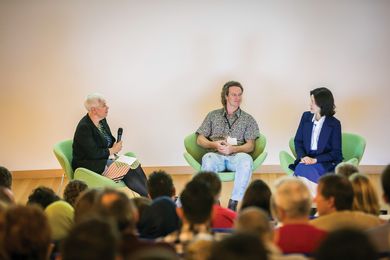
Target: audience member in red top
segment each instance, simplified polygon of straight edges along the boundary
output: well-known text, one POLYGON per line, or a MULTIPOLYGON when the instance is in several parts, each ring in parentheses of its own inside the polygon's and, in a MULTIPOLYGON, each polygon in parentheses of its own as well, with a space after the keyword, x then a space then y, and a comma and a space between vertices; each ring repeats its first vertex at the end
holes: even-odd
POLYGON ((211 225, 212 228, 232 228, 236 217, 237 213, 227 208, 221 207, 219 203, 219 199, 221 191, 221 182, 217 174, 213 172, 200 172, 192 179, 202 181, 207 183, 214 198, 214 201, 211 225))
POLYGON ((322 239, 326 236, 326 232, 315 227, 309 224, 309 217, 312 201, 310 193, 306 185, 299 179, 292 177, 284 177, 276 181, 275 190, 271 200, 271 207, 273 215, 282 225, 282 226, 276 229, 275 232, 274 241, 284 253, 299 253, 310 254, 314 252, 320 243, 322 239))

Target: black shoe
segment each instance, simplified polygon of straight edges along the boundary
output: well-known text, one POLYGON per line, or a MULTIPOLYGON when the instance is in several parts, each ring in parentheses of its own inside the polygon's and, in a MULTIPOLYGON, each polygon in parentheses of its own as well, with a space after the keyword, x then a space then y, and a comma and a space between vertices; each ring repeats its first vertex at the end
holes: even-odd
POLYGON ((230 199, 228 204, 228 208, 234 211, 237 211, 237 207, 238 201, 230 199))

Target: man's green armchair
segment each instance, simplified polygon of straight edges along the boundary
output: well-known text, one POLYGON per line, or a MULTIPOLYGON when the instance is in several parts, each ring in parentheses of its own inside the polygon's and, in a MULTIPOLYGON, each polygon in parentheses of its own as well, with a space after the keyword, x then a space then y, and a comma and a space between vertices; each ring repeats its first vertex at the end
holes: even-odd
MULTIPOLYGON (((110 179, 99 174, 89 170, 85 168, 77 168, 74 172, 71 165, 72 159, 72 140, 66 140, 55 144, 53 150, 55 155, 61 166, 64 171, 61 182, 61 188, 63 181, 65 173, 69 181, 75 179, 84 181, 90 188, 107 187, 118 188, 127 186, 122 181, 116 182, 110 179)), ((129 152, 125 154, 129 156, 135 157, 135 153, 129 152)))
MULTIPOLYGON (((197 172, 201 171, 201 164, 203 155, 207 153, 208 151, 197 144, 197 134, 194 133, 187 136, 184 140, 184 144, 186 151, 183 155, 185 159, 192 168, 197 172)), ((265 150, 266 143, 266 139, 264 135, 262 135, 256 139, 255 143, 255 147, 254 151, 250 154, 253 159, 253 171, 255 171, 264 161, 267 156, 267 152, 265 150)), ((233 181, 235 178, 235 172, 222 172, 218 173, 218 174, 222 182, 233 181)))
MULTIPOLYGON (((361 160, 365 150, 366 142, 363 137, 356 134, 348 133, 342 133, 342 153, 344 158, 343 162, 352 164, 358 166, 361 160)), ((287 167, 294 162, 296 157, 295 147, 294 142, 294 138, 291 138, 289 142, 289 147, 293 155, 292 157, 287 151, 281 151, 279 154, 280 163, 281 167, 286 174, 290 175, 294 174, 292 170, 287 167)))

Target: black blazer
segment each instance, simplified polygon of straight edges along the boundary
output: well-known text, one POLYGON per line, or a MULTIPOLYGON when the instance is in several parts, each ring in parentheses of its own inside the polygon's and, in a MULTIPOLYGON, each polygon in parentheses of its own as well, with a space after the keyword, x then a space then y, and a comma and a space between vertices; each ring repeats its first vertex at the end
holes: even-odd
MULTIPOLYGON (((98 129, 87 114, 80 121, 76 129, 73 141, 73 154, 72 167, 74 170, 80 167, 86 168, 93 171, 97 173, 103 173, 107 160, 109 156, 109 152, 108 148, 112 147, 112 145, 109 147, 107 141, 100 133, 98 129)), ((106 131, 110 136, 113 144, 115 142, 115 138, 112 135, 109 127, 105 119, 101 120, 103 126, 106 131)))
POLYGON ((321 130, 318 142, 318 149, 316 154, 310 154, 311 139, 313 124, 312 119, 314 115, 310 112, 304 112, 303 114, 296 134, 294 140, 297 157, 294 163, 289 166, 290 169, 295 170, 295 166, 300 162, 301 158, 308 156, 316 158, 318 163, 321 163, 325 170, 328 172, 334 171, 335 166, 343 160, 342 151, 342 142, 341 125, 339 120, 332 116, 326 116, 326 117, 321 130))

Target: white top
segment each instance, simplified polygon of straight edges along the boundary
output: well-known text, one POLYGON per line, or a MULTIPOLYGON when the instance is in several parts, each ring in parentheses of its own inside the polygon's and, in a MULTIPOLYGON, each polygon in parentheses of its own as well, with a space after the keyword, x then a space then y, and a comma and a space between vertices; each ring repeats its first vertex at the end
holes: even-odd
POLYGON ((313 125, 311 140, 311 150, 317 150, 319 137, 324 121, 326 116, 322 116, 318 122, 315 118, 316 115, 314 114, 312 119, 313 125))

